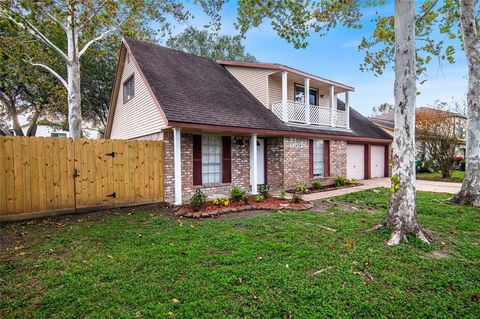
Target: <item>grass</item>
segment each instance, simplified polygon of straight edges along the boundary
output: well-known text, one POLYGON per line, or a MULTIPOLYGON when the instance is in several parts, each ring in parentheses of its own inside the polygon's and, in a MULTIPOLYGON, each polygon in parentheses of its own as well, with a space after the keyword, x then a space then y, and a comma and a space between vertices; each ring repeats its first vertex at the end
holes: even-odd
POLYGON ((456 206, 439 202, 448 195, 418 193, 418 210, 420 223, 440 238, 434 245, 427 245, 414 238, 406 245, 390 248, 382 243, 390 237, 388 229, 373 233, 362 233, 386 215, 388 190, 380 189, 347 195, 335 199, 335 204, 324 213, 308 212, 280 212, 241 218, 213 219, 206 221, 176 220, 148 210, 90 215, 5 225, 0 228, 2 247, 0 274, 0 318, 294 318, 371 318, 375 317, 408 318, 442 318, 449 317, 478 318, 480 311, 480 209, 456 206), (326 230, 318 225, 334 228, 336 232, 326 230))
POLYGON ((453 171, 453 172, 450 178, 443 178, 441 173, 440 172, 428 173, 417 173, 417 179, 426 180, 438 181, 449 182, 453 182, 462 183, 463 181, 465 172, 463 171, 453 171))

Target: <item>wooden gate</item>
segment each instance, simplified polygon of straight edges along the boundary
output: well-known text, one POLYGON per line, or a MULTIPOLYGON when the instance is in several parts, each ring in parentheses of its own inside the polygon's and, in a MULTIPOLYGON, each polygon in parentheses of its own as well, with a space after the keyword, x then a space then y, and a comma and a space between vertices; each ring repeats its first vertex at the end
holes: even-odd
POLYGON ((163 201, 163 141, 102 140, 26 137, 0 137, 0 220, 14 220, 74 212, 78 212, 158 202, 163 201))

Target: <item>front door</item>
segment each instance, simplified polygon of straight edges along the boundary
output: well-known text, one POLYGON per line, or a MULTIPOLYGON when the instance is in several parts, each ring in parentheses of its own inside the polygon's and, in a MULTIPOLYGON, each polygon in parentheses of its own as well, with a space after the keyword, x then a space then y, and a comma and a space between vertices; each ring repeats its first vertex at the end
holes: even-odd
POLYGON ((258 176, 257 180, 257 184, 265 184, 265 140, 260 138, 258 139, 257 140, 257 172, 258 176))

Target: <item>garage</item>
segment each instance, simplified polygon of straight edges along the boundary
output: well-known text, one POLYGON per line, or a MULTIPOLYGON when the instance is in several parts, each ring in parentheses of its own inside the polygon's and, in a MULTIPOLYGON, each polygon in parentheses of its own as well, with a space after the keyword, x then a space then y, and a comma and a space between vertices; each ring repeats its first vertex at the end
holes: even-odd
POLYGON ((361 144, 347 144, 347 178, 352 179, 350 178, 359 179, 365 179, 365 146, 361 144))
POLYGON ((370 168, 371 178, 375 178, 384 177, 385 175, 385 146, 381 145, 372 145, 371 148, 371 159, 370 168))

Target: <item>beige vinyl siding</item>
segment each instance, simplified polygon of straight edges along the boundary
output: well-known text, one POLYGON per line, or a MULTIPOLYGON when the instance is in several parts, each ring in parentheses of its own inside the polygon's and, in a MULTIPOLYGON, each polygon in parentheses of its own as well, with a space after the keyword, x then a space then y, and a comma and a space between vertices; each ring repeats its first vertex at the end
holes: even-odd
POLYGON ((268 80, 269 76, 274 70, 267 69, 253 68, 247 67, 225 66, 228 71, 241 83, 265 106, 269 107, 268 106, 271 101, 269 101, 268 92, 268 80))
POLYGON ((137 69, 131 55, 129 64, 123 58, 123 69, 116 103, 116 107, 112 125, 111 134, 110 138, 115 139, 130 139, 155 133, 160 132, 162 128, 166 128, 166 122, 162 115, 158 109, 154 99, 141 75, 137 69), (133 74, 134 76, 134 97, 124 104, 123 101, 123 83, 133 74))
MULTIPOLYGON (((270 103, 277 102, 281 101, 282 96, 281 89, 281 78, 279 77, 269 76, 269 83, 268 87, 269 89, 269 99, 270 103)), ((329 92, 324 90, 319 90, 319 106, 329 107, 329 92), (323 98, 321 97, 322 93, 324 96, 323 98)), ((294 87, 296 82, 288 79, 287 84, 287 91, 288 89, 287 96, 288 100, 294 100, 294 87)), ((335 96, 334 103, 335 109, 337 106, 336 93, 335 96)), ((311 88, 316 88, 315 86, 311 84, 311 88)), ((296 83, 302 85, 304 83, 296 83)))

